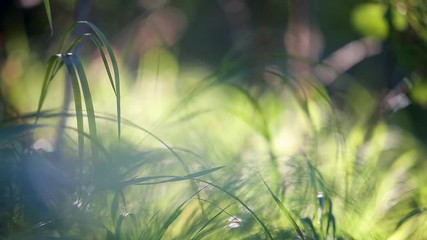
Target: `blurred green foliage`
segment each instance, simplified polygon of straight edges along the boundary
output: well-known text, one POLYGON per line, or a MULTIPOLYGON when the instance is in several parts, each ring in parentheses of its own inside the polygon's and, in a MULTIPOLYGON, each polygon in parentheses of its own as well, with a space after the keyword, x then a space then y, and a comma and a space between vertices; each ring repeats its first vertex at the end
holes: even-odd
POLYGON ((0 238, 23 239, 377 239, 426 239, 427 180, 424 174, 427 138, 426 86, 427 34, 426 0, 350 1, 254 1, 232 0, 204 1, 179 0, 91 1, 84 0, 66 1, 19 0, 0 2, 0 238), (64 35, 69 37, 69 42, 62 42, 64 35))

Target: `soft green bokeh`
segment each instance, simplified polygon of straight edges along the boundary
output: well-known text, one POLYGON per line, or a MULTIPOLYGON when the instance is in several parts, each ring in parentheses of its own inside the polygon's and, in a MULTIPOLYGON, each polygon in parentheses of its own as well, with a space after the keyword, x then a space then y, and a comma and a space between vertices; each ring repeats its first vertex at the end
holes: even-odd
MULTIPOLYGON (((376 37, 380 39, 386 39, 388 36, 390 30, 389 25, 386 14, 387 10, 387 5, 379 3, 375 3, 367 3, 361 4, 354 8, 353 12, 351 17, 353 26, 358 32, 364 36, 376 37)), ((407 23, 404 15, 393 7, 392 6, 392 11, 391 22, 394 28, 398 30, 403 30, 407 27, 407 23)))

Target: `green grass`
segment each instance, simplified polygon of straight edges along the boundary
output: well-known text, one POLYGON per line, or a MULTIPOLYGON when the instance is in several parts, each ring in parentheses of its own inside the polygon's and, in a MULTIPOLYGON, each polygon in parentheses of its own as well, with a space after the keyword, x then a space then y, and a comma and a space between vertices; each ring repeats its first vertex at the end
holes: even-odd
MULTIPOLYGON (((313 78, 312 85, 301 88, 291 74, 281 70, 266 73, 272 82, 261 91, 236 80, 248 66, 239 61, 233 61, 232 52, 217 70, 187 79, 163 79, 161 73, 175 57, 164 48, 156 59, 143 58, 143 77, 133 82, 125 66, 119 79, 119 62, 106 38, 96 26, 88 22, 77 22, 66 33, 57 53, 49 59, 36 109, 18 114, 7 110, 0 123, 1 183, 0 192, 1 210, 0 237, 10 239, 58 238, 103 239, 425 239, 427 195, 423 171, 425 152, 414 136, 381 120, 371 125, 368 115, 373 111, 373 106, 357 98, 370 95, 354 82, 341 109, 334 107, 324 87, 313 78), (44 110, 43 105, 49 101, 53 82, 62 80, 57 76, 64 65, 72 87, 74 109, 58 110, 44 110), (90 69, 92 62, 72 51, 88 37, 98 52, 105 76, 90 69), (66 48, 70 34, 81 23, 92 31, 76 37, 66 48), (33 142, 45 137, 54 145, 53 151, 34 148, 33 142), (60 132, 61 146, 55 146, 55 135, 60 132), (67 120, 63 127, 56 124, 61 117, 67 120)), ((182 67, 181 73, 195 69, 182 67)), ((48 17, 50 11, 45 0, 48 17)))

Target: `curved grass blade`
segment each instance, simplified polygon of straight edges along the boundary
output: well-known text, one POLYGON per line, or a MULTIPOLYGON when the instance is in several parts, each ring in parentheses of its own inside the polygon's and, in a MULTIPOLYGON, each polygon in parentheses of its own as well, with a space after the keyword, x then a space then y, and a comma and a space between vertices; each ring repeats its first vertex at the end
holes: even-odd
MULTIPOLYGON (((38 104, 37 113, 39 113, 45 100, 47 93, 47 91, 52 80, 58 70, 58 63, 61 62, 61 56, 59 53, 58 55, 54 55, 50 57, 48 61, 46 73, 43 82, 41 93, 38 104)), ((36 120, 37 122, 37 117, 36 120)))
POLYGON ((125 186, 128 185, 149 185, 165 183, 175 182, 187 180, 194 179, 197 177, 203 176, 209 174, 222 168, 224 167, 216 167, 210 169, 204 170, 187 175, 183 176, 174 176, 166 175, 156 176, 152 176, 137 178, 131 179, 121 184, 125 186), (161 179, 163 178, 168 178, 165 180, 158 181, 152 182, 146 182, 152 180, 161 179))
POLYGON ((299 236, 301 239, 305 239, 304 235, 301 229, 298 225, 288 209, 286 207, 280 200, 272 191, 263 178, 260 176, 263 182, 269 191, 274 200, 281 210, 285 215, 288 220, 296 231, 299 236))
POLYGON ((256 128, 254 129, 260 132, 262 136, 266 139, 266 141, 270 143, 272 139, 269 128, 269 126, 267 118, 264 113, 263 109, 260 105, 258 100, 253 97, 249 92, 240 86, 234 83, 226 83, 226 85, 231 87, 247 99, 248 103, 250 103, 251 106, 255 112, 260 121, 260 123, 255 125, 248 119, 242 119, 245 121, 252 124, 249 124, 249 126, 256 128))
POLYGON ((155 238, 161 240, 168 229, 175 221, 181 214, 183 212, 184 208, 183 208, 186 203, 195 196, 199 194, 204 188, 201 188, 193 194, 177 207, 174 211, 169 217, 163 225, 160 232, 159 232, 155 238))
POLYGON ((92 36, 91 35, 91 39, 97 47, 102 59, 104 65, 106 69, 108 77, 109 77, 110 83, 115 95, 117 96, 117 92, 114 84, 112 74, 106 57, 105 54, 102 42, 97 38, 92 36))
MULTIPOLYGON (((47 68, 44 80, 43 82, 41 95, 39 99, 38 108, 37 112, 40 112, 45 99, 47 94, 48 87, 58 71, 60 70, 64 63, 61 59, 61 54, 57 54, 50 57, 47 64, 47 68)), ((71 52, 76 45, 86 36, 86 34, 79 37, 75 40, 73 42, 70 46, 65 52, 66 53, 71 52)))
MULTIPOLYGON (((94 31, 95 35, 87 34, 87 33, 83 35, 89 35, 92 40, 98 49, 100 53, 111 84, 114 92, 116 96, 116 106, 118 134, 118 138, 120 139, 121 133, 121 108, 120 85, 119 68, 112 48, 107 39, 100 29, 90 22, 86 21, 76 21, 67 31, 64 35, 59 48, 57 52, 63 52, 64 47, 66 42, 68 38, 77 26, 81 24, 85 25, 89 27, 94 31), (104 53, 104 47, 108 53, 109 57, 113 70, 114 76, 114 80, 111 72, 110 67, 104 53)), ((72 50, 77 44, 79 40, 75 40, 67 50, 67 52, 72 50)))
POLYGON ((312 236, 310 236, 316 240, 320 240, 322 238, 320 238, 318 233, 317 233, 312 221, 311 220, 310 218, 302 218, 301 221, 311 230, 312 236))
POLYGON ((223 188, 205 180, 197 179, 199 181, 207 184, 213 187, 218 189, 237 201, 238 202, 247 210, 252 214, 252 215, 258 222, 262 227, 267 235, 269 239, 274 239, 270 231, 266 225, 256 214, 256 213, 239 198, 230 192, 223 188))
MULTIPOLYGON (((226 212, 226 209, 230 207, 232 205, 230 204, 224 208, 218 207, 220 206, 215 205, 215 207, 220 209, 220 211, 207 221, 193 236, 190 240, 199 239, 204 238, 202 237, 207 235, 205 234, 207 233, 203 233, 202 235, 202 231, 212 222, 223 213, 225 213, 231 216, 230 214, 226 212), (202 236, 200 236, 201 234, 202 236)), ((213 204, 212 202, 205 200, 203 201, 213 204)))
POLYGON ((121 214, 116 224, 115 229, 115 238, 113 239, 121 239, 121 233, 123 222, 126 219, 130 219, 131 223, 132 235, 135 236, 139 225, 136 217, 135 214, 131 213, 125 213, 121 214))
POLYGON ((427 213, 427 208, 423 208, 419 209, 415 209, 406 214, 403 218, 400 219, 400 220, 397 224, 395 228, 395 230, 399 229, 403 224, 411 219, 420 215, 424 213, 427 213))
MULTIPOLYGON (((121 132, 121 106, 120 85, 120 81, 118 65, 113 51, 109 42, 105 36, 100 30, 100 29, 90 22, 84 21, 80 21, 77 23, 88 25, 95 33, 107 51, 109 55, 110 59, 113 69, 114 75, 114 79, 116 94, 116 105, 117 121, 118 133, 118 137, 120 140, 121 132)), ((106 69, 108 69, 108 63, 107 65, 105 61, 104 62, 106 69)), ((110 81, 112 82, 113 81, 110 77, 110 81)))

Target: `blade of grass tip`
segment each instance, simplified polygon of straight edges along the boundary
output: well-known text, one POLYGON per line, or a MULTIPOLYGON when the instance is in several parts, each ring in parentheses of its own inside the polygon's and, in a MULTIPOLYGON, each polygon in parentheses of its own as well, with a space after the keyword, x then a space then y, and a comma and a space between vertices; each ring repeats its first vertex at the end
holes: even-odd
POLYGON ((68 51, 64 51, 65 42, 66 43, 68 38, 74 30, 79 24, 77 21, 76 23, 72 24, 63 35, 63 36, 58 49, 57 52, 59 53, 63 53, 68 51))
POLYGON ((70 73, 70 78, 72 85, 73 92, 76 111, 76 117, 78 133, 79 157, 80 160, 83 160, 84 150, 84 134, 83 136, 84 130, 83 118, 82 103, 80 89, 79 82, 77 77, 75 68, 70 60, 67 56, 63 55, 61 59, 63 59, 62 60, 66 66, 68 73, 69 75, 70 73))
POLYGON ((117 96, 116 87, 115 89, 114 82, 109 65, 106 57, 105 54, 102 42, 97 38, 93 36, 90 36, 91 39, 96 46, 101 56, 105 69, 106 69, 109 80, 115 95, 117 96))
POLYGON ((197 179, 199 181, 207 184, 213 187, 218 189, 237 201, 238 202, 247 210, 252 214, 252 215, 258 222, 262 227, 267 235, 270 239, 274 239, 270 231, 265 224, 256 214, 256 213, 239 198, 230 192, 223 188, 205 180, 197 179))
POLYGON ((199 194, 204 188, 201 188, 193 194, 177 207, 172 213, 163 225, 160 232, 158 233, 156 238, 155 239, 161 240, 168 229, 175 221, 180 216, 184 209, 185 208, 183 208, 186 203, 195 196, 199 194))
MULTIPOLYGON (((42 107, 45 100, 50 83, 54 76, 55 71, 54 71, 58 61, 62 60, 61 59, 60 55, 54 55, 49 58, 45 75, 42 86, 41 92, 38 103, 37 113, 40 113, 42 107)), ((38 118, 39 117, 36 117, 35 122, 37 122, 38 118)))
POLYGON ((120 85, 120 81, 118 65, 113 51, 109 42, 105 36, 100 29, 90 22, 84 21, 79 21, 79 23, 88 25, 95 33, 107 51, 109 55, 110 59, 113 69, 114 75, 114 79, 116 91, 116 105, 118 134, 118 139, 120 139, 121 131, 121 106, 120 85))
POLYGON ((91 137, 91 140, 94 140, 93 142, 91 141, 92 157, 95 159, 99 158, 98 157, 98 150, 95 144, 95 139, 96 140, 98 140, 97 135, 95 116, 92 98, 87 78, 85 72, 81 63, 79 59, 75 54, 70 54, 72 55, 66 55, 71 58, 71 62, 74 64, 75 68, 77 71, 78 77, 80 80, 81 87, 83 94, 86 108, 87 116, 88 121, 89 133, 91 137))
POLYGON ((136 230, 138 227, 139 226, 138 221, 134 213, 124 213, 122 214, 121 214, 116 224, 115 229, 115 239, 121 239, 121 231, 124 219, 130 219, 131 222, 132 234, 134 237, 136 233, 136 230))
POLYGON ((298 225, 288 209, 286 207, 280 200, 273 192, 262 177, 263 176, 260 176, 263 182, 269 191, 274 200, 281 210, 285 215, 288 220, 296 231, 297 233, 301 239, 305 239, 304 235, 301 229, 298 225))
POLYGON ((72 52, 73 52, 77 45, 86 37, 90 37, 92 35, 89 33, 84 33, 86 34, 82 34, 82 35, 77 37, 68 47, 65 51, 65 53, 72 52))
POLYGON ((45 11, 46 11, 47 16, 51 32, 51 36, 53 36, 53 25, 51 13, 50 1, 48 0, 44 0, 45 11))

